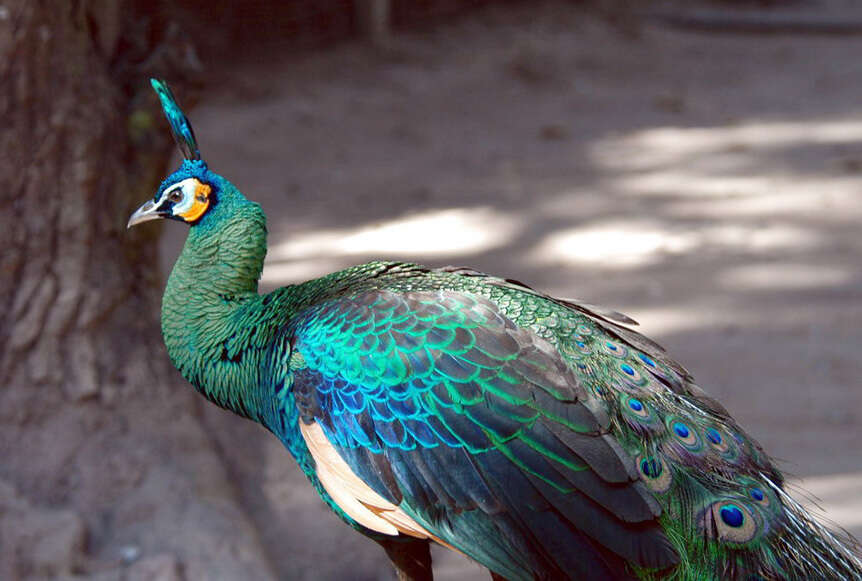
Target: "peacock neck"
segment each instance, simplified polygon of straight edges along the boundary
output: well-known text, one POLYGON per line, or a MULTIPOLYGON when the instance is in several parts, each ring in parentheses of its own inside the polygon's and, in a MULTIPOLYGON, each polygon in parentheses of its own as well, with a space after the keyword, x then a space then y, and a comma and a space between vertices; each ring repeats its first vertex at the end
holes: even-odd
POLYGON ((212 210, 196 225, 191 227, 186 243, 169 277, 162 304, 162 329, 169 356, 177 368, 196 389, 215 404, 256 420, 261 401, 258 378, 261 354, 255 347, 255 320, 261 309, 261 300, 257 289, 266 249, 266 232, 265 217, 259 205, 246 201, 238 192, 226 191, 212 210))

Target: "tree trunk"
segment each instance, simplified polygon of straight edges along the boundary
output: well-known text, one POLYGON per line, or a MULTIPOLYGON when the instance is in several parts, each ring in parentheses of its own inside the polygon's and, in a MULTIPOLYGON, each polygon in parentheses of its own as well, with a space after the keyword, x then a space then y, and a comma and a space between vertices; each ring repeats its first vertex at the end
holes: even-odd
POLYGON ((146 74, 178 72, 182 61, 169 44, 151 45, 159 26, 131 2, 10 0, 0 6, 0 225, 0 438, 0 579, 68 575, 117 578, 118 570, 161 578, 264 579, 272 577, 253 530, 240 510, 220 460, 200 422, 199 401, 168 363, 157 326, 162 283, 158 276, 156 228, 124 229, 130 211, 153 193, 164 173, 171 146, 169 132, 146 81, 146 74))

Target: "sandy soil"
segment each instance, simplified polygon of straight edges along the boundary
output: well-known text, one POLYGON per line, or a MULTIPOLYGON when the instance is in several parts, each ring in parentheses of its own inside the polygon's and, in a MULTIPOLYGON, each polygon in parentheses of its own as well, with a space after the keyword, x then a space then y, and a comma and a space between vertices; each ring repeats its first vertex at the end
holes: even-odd
MULTIPOLYGON (((430 31, 400 35, 384 49, 348 44, 319 54, 297 55, 277 51, 214 73, 218 80, 191 117, 209 165, 265 206, 272 234, 263 283, 269 289, 373 258, 405 259, 434 265, 461 264, 522 280, 546 291, 613 307, 640 321, 641 330, 667 347, 807 489, 820 497, 829 518, 862 536, 862 355, 862 239, 859 228, 862 210, 862 39, 855 37, 705 35, 648 25, 639 39, 625 38, 567 6, 551 5, 536 11, 521 8, 491 9, 430 31)), ((261 429, 207 405, 207 425, 220 442, 241 497, 258 528, 275 570, 290 579, 376 579, 390 576, 382 552, 329 515, 278 443, 261 429)), ((440 555, 439 579, 486 578, 477 567, 440 555)), ((182 227, 165 224, 164 255, 168 269, 184 236, 182 227)))

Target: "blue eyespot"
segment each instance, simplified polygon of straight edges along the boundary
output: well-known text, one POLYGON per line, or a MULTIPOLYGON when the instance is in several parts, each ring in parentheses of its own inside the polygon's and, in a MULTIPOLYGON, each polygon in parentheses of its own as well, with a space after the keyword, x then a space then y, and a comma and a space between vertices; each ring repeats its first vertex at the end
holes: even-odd
POLYGON ((708 428, 706 431, 706 435, 710 442, 717 445, 721 444, 722 440, 722 436, 716 429, 712 428, 708 428))
POLYGON ((642 362, 651 367, 656 367, 655 363, 651 358, 644 354, 640 353, 638 355, 642 362))
POLYGON ((625 363, 624 362, 621 366, 620 364, 620 369, 625 373, 630 376, 634 376, 635 375, 635 371, 629 364, 625 363))
POLYGON ((576 345, 581 348, 585 348, 586 346, 584 342, 580 341, 576 342, 576 345))
POLYGON ((681 438, 688 438, 690 431, 688 427, 684 424, 680 422, 675 422, 672 427, 675 433, 681 438))
POLYGON ((762 501, 764 499, 764 495, 763 491, 759 488, 755 487, 750 490, 750 494, 752 498, 758 501, 762 501))
POLYGON ((606 343, 607 348, 613 351, 617 351, 617 346, 613 343, 609 341, 606 343))
POLYGON ((629 401, 629 407, 635 411, 641 411, 645 408, 644 407, 641 401, 635 398, 631 398, 629 401))
POLYGON ((741 527, 744 521, 744 516, 741 510, 736 506, 731 504, 723 507, 720 510, 721 519, 730 527, 737 528, 741 527))

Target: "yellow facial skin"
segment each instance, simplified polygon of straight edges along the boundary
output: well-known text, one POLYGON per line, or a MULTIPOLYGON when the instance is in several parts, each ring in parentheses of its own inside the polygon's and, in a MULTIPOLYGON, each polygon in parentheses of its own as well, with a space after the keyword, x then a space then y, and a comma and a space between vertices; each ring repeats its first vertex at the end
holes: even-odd
POLYGON ((209 196, 212 190, 210 186, 201 182, 197 182, 192 206, 185 212, 178 214, 187 222, 192 223, 199 219, 206 211, 210 204, 209 196))

